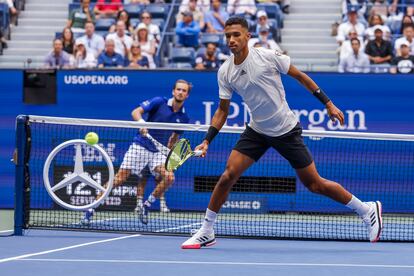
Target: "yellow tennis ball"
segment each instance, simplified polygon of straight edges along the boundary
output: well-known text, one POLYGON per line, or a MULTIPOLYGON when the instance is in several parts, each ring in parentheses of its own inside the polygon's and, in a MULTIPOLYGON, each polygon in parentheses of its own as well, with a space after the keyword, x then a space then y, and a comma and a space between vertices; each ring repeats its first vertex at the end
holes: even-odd
POLYGON ((86 142, 90 145, 94 145, 98 143, 99 139, 99 136, 94 132, 90 132, 86 134, 85 138, 84 138, 86 142))

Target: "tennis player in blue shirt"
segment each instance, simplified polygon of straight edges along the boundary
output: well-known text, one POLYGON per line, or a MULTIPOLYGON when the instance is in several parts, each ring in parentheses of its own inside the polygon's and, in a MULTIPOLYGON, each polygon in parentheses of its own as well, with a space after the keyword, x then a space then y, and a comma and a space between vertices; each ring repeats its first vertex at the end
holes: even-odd
MULTIPOLYGON (((123 184, 131 174, 140 175, 145 167, 149 168, 150 173, 154 175, 157 183, 156 187, 145 202, 140 202, 138 198, 136 211, 139 213, 139 218, 143 224, 148 224, 148 210, 155 201, 161 197, 174 182, 174 173, 166 171, 165 166, 166 156, 161 153, 150 139, 145 135, 148 133, 155 139, 162 144, 170 148, 178 139, 182 131, 162 130, 149 130, 142 128, 134 138, 133 142, 125 154, 121 165, 114 179, 113 188, 117 187, 123 184)), ((185 100, 188 98, 192 85, 188 82, 184 80, 177 80, 173 88, 172 93, 173 97, 169 99, 161 97, 156 97, 142 102, 137 108, 132 111, 132 116, 135 121, 144 122, 143 115, 147 114, 147 122, 153 122, 176 123, 189 123, 189 118, 185 112, 184 105, 185 100)), ((85 214, 83 221, 84 224, 88 224, 94 213, 94 209, 89 209, 85 214)))

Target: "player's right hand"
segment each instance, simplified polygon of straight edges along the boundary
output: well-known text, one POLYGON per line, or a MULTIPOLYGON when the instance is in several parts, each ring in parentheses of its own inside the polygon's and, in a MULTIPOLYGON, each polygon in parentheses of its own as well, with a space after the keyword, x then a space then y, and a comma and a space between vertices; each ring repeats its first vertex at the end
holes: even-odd
POLYGON ((195 150, 200 150, 202 151, 202 155, 201 153, 200 157, 205 157, 208 149, 208 143, 207 141, 203 141, 201 144, 195 147, 195 150))

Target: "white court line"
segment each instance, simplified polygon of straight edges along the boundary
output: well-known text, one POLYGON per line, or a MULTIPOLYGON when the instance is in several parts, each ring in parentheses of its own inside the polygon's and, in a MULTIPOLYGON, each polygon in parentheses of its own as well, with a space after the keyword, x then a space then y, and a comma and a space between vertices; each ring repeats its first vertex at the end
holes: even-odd
POLYGON ((14 230, 10 229, 12 230, 4 230, 0 231, 0 233, 5 233, 14 232, 14 230))
POLYGON ((56 252, 82 247, 95 244, 110 242, 118 240, 126 239, 141 236, 141 234, 135 234, 133 235, 123 236, 115 238, 108 239, 84 243, 55 249, 43 251, 35 253, 26 254, 18 256, 8 258, 0 259, 0 263, 2 263, 10 261, 18 260, 30 257, 35 256, 43 255, 51 253, 56 252))
POLYGON ((283 263, 261 262, 219 262, 197 261, 178 261, 158 260, 160 261, 152 260, 119 260, 107 259, 109 260, 101 259, 19 259, 19 261, 49 262, 80 262, 115 263, 137 263, 160 264, 186 264, 209 265, 230 265, 257 266, 296 266, 323 267, 365 267, 370 268, 374 267, 379 268, 407 268, 414 269, 414 265, 383 264, 358 264, 336 263, 283 263))

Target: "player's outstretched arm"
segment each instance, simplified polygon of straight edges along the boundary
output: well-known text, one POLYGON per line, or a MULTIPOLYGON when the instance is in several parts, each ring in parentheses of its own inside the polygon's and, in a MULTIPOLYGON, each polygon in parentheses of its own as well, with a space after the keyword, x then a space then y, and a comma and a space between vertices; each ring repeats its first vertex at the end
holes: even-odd
POLYGON ((338 120, 342 126, 344 123, 344 116, 341 110, 335 106, 331 100, 327 96, 311 78, 306 74, 302 72, 294 66, 290 65, 289 69, 288 74, 289 75, 297 80, 309 91, 319 100, 324 104, 327 110, 328 114, 332 121, 338 120))
POLYGON ((204 152, 201 154, 201 158, 205 156, 208 148, 208 146, 214 137, 218 134, 219 130, 223 127, 224 123, 226 122, 229 111, 230 104, 230 100, 224 99, 220 99, 219 107, 217 109, 212 119, 212 122, 210 127, 202 143, 195 148, 195 150, 201 150, 204 152))

